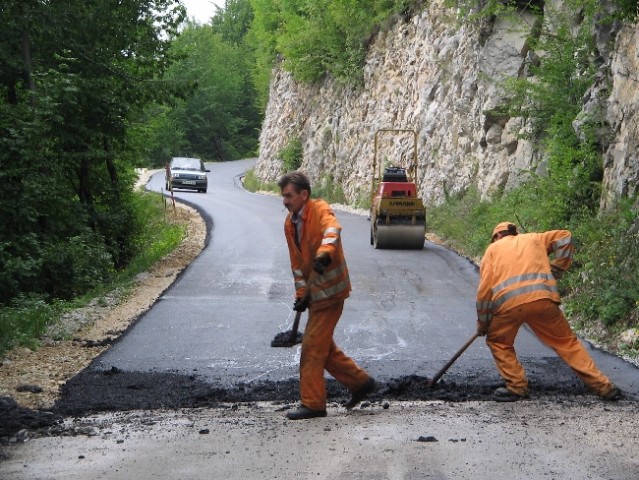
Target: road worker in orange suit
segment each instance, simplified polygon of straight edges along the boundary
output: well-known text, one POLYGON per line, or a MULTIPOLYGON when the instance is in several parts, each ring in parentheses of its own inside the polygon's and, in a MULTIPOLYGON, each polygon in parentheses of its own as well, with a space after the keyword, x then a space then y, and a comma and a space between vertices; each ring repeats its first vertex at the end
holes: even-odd
POLYGON ((278 182, 285 207, 289 210, 284 226, 296 292, 295 311, 303 312, 308 308, 309 314, 302 341, 300 365, 300 384, 301 406, 287 413, 287 418, 295 420, 326 416, 326 392, 324 374, 324 369, 346 387, 351 393, 351 399, 343 405, 349 410, 375 390, 375 380, 339 348, 333 340, 333 332, 342 313, 345 299, 350 295, 351 285, 341 243, 341 227, 329 205, 323 200, 310 199, 311 187, 308 177, 299 171, 284 174, 278 182), (310 288, 310 299, 304 300, 306 288, 310 288))
POLYGON ((587 385, 591 390, 605 400, 616 400, 621 397, 621 392, 596 366, 591 357, 571 329, 559 306, 560 300, 556 280, 571 266, 574 247, 571 234, 568 230, 556 230, 539 233, 518 234, 516 226, 508 222, 501 222, 494 228, 492 240, 481 262, 480 279, 477 295, 478 335, 486 335, 486 342, 492 353, 498 370, 507 385, 494 391, 494 399, 498 401, 515 401, 529 396, 528 380, 514 350, 514 340, 521 325, 526 322, 540 340, 555 351, 587 385))

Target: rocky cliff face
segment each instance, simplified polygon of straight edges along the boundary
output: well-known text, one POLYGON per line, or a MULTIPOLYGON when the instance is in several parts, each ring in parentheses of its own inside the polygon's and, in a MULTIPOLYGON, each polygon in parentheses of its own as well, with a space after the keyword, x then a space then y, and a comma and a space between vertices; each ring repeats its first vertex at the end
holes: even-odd
POLYGON ((639 23, 632 26, 623 26, 618 35, 610 68, 610 80, 612 85, 607 102, 607 121, 611 128, 611 141, 603 158, 604 164, 604 177, 602 203, 602 207, 607 208, 613 205, 615 199, 627 196, 633 196, 639 193, 639 23))
MULTIPOLYGON (((260 139, 260 154, 255 173, 263 180, 274 181, 282 172, 282 162, 277 156, 292 138, 300 138, 304 152, 303 169, 315 183, 325 177, 340 183, 350 203, 369 195, 373 158, 388 165, 407 165, 412 155, 412 133, 380 133, 378 146, 375 150, 375 132, 386 128, 414 130, 417 134, 418 174, 421 195, 427 203, 441 203, 447 194, 461 192, 474 184, 485 198, 497 191, 515 186, 531 171, 544 171, 543 156, 517 134, 523 129, 520 119, 499 114, 499 107, 505 100, 499 83, 504 79, 528 74, 525 67, 537 57, 528 48, 525 40, 536 19, 523 12, 517 20, 496 18, 479 26, 458 25, 455 11, 443 7, 443 1, 433 1, 427 9, 410 19, 398 19, 391 28, 378 34, 367 55, 363 88, 344 89, 329 80, 312 86, 296 83, 287 72, 276 68, 271 81, 270 98, 260 139)), ((602 159, 606 168, 606 203, 620 195, 628 195, 636 191, 639 162, 637 158, 639 91, 638 29, 637 25, 621 28, 615 44, 599 35, 604 64, 600 87, 591 89, 590 108, 604 109, 612 130, 604 129, 606 152, 602 159)))

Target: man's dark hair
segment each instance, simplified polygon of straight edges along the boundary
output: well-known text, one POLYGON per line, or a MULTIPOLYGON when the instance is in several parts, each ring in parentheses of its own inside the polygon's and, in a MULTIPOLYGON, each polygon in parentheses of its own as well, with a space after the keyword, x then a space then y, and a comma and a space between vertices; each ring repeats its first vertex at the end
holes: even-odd
POLYGON ((309 178, 303 173, 299 171, 294 171, 285 174, 281 177, 277 183, 278 187, 281 189, 285 187, 290 184, 292 184, 296 192, 299 193, 304 190, 307 190, 309 193, 309 198, 311 193, 311 187, 309 178))

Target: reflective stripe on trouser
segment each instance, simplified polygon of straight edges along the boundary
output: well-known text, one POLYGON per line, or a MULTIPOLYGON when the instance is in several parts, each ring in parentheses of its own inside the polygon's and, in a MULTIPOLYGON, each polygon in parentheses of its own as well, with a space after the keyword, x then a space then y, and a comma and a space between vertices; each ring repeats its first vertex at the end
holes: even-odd
POLYGON ((548 298, 520 305, 505 313, 493 317, 486 340, 494 358, 498 371, 505 381, 508 389, 517 394, 528 394, 528 383, 524 370, 518 360, 513 346, 516 335, 521 325, 526 322, 542 343, 553 349, 561 359, 565 361, 593 392, 599 395, 609 393, 614 386, 608 378, 597 368, 591 357, 573 332, 558 305, 548 298))
POLYGON ((323 301, 320 307, 311 307, 307 324, 304 330, 300 363, 300 385, 301 403, 310 409, 321 410, 326 409, 326 392, 324 374, 325 370, 352 392, 358 389, 371 377, 338 347, 333 340, 333 332, 343 310, 344 300, 339 300, 325 305, 323 301))

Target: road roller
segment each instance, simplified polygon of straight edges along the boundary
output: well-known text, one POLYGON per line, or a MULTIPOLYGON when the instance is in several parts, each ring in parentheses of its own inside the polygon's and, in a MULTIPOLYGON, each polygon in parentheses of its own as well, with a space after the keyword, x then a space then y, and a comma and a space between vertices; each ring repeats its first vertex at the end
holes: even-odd
POLYGON ((425 241, 426 220, 425 210, 422 200, 417 196, 418 192, 416 180, 417 165, 416 134, 413 130, 393 129, 383 129, 376 132, 375 141, 375 152, 373 164, 373 178, 370 220, 371 224, 370 243, 377 249, 422 249, 425 241), (378 134, 388 133, 413 133, 413 150, 412 163, 408 168, 404 166, 385 166, 381 172, 382 165, 377 161, 378 141, 378 134))

